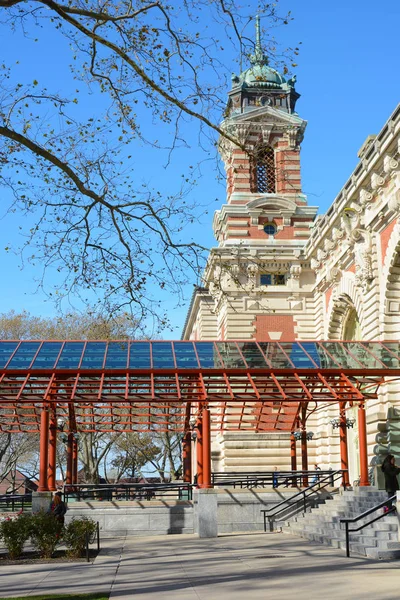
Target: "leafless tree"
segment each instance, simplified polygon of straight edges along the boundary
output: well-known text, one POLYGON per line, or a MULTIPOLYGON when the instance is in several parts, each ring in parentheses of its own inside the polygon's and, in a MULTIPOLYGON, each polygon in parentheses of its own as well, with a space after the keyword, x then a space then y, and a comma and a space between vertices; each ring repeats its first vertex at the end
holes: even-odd
POLYGON ((63 92, 53 88, 51 67, 29 81, 19 80, 15 64, 3 64, 0 91, 0 183, 11 190, 13 199, 10 209, 28 217, 29 231, 22 230, 26 237, 22 249, 24 259, 44 266, 44 276, 40 284, 58 302, 72 297, 93 303, 93 296, 110 315, 121 309, 129 309, 140 324, 151 315, 160 330, 169 321, 154 290, 167 290, 181 302, 183 285, 199 277, 203 265, 205 247, 187 238, 186 226, 199 218, 201 212, 189 196, 196 169, 189 169, 176 189, 167 197, 159 190, 143 185, 135 169, 136 158, 142 147, 150 145, 165 152, 167 166, 174 148, 188 146, 187 127, 198 128, 198 143, 208 151, 216 151, 216 137, 222 135, 238 143, 218 126, 223 111, 231 66, 225 56, 234 49, 238 58, 252 51, 252 42, 242 32, 258 10, 269 33, 267 40, 270 55, 280 61, 287 55, 278 53, 270 30, 278 24, 287 23, 291 16, 279 16, 277 2, 249 2, 239 7, 234 0, 179 0, 171 4, 148 0, 68 0, 64 3, 51 0, 0 0, 0 29, 12 28, 27 36, 43 36, 54 28, 57 35, 68 40, 72 53, 72 80, 65 83, 63 92), (51 290, 53 269, 58 271, 62 284, 51 290))

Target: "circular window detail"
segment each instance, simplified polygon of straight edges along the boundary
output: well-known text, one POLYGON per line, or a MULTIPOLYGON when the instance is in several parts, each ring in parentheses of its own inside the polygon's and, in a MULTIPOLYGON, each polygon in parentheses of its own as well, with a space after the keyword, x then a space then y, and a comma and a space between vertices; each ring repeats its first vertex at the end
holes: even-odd
POLYGON ((268 222, 264 224, 264 232, 268 235, 275 235, 277 231, 277 227, 275 223, 271 222, 268 222))

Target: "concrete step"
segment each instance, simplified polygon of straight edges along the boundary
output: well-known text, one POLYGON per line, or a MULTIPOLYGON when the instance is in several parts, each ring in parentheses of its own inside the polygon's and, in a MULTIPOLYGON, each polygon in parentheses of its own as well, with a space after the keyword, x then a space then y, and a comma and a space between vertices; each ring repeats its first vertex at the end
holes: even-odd
MULTIPOLYGON (((368 488, 363 488, 350 492, 346 491, 332 499, 328 499, 325 503, 305 514, 298 515, 282 522, 282 531, 295 534, 312 541, 332 546, 341 550, 345 550, 345 527, 340 519, 347 518, 354 518, 388 498, 386 493, 368 488)), ((400 544, 398 519, 396 515, 389 515, 372 524, 366 526, 361 531, 350 533, 350 552, 374 558, 390 559, 400 557, 400 544)), ((376 512, 355 523, 350 523, 350 527, 358 527, 381 513, 376 512)))

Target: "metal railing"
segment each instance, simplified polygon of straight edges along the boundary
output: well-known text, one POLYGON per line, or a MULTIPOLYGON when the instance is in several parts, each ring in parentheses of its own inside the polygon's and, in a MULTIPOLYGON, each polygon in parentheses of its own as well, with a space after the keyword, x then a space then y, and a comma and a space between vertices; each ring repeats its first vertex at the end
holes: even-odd
MULTIPOLYGON (((267 531, 267 518, 269 522, 269 530, 274 532, 274 525, 275 517, 285 512, 292 507, 296 505, 299 509, 298 512, 302 511, 304 514, 310 505, 307 501, 313 494, 317 495, 322 490, 329 486, 334 487, 335 483, 339 478, 342 479, 345 470, 339 470, 335 471, 329 471, 328 475, 322 476, 316 482, 304 489, 298 492, 289 498, 282 501, 274 506, 273 512, 271 514, 271 509, 262 509, 261 511, 264 517, 264 531, 267 531)), ((321 474, 322 472, 317 472, 321 474)))
POLYGON ((349 534, 360 531, 369 525, 383 518, 389 514, 396 512, 396 508, 392 506, 388 511, 381 514, 366 523, 361 524, 358 528, 349 529, 349 523, 354 523, 369 516, 371 514, 383 507, 387 506, 397 499, 395 494, 384 501, 355 517, 351 518, 346 518, 340 519, 340 523, 345 523, 346 547, 346 557, 350 557, 350 538, 349 534))
POLYGON ((19 494, 6 494, 4 495, 0 495, 0 512, 6 512, 10 511, 13 512, 18 511, 22 511, 27 508, 31 509, 32 501, 32 494, 17 495, 19 494))
POLYGON ((141 501, 147 501, 160 499, 165 500, 192 500, 192 484, 186 483, 135 484, 86 484, 64 485, 64 499, 66 503, 73 500, 80 501, 120 501, 124 500, 141 501))
POLYGON ((90 562, 90 549, 89 547, 92 542, 93 544, 96 538, 97 542, 97 551, 99 554, 100 550, 100 533, 99 522, 96 522, 96 530, 95 539, 91 538, 90 534, 86 531, 85 538, 85 553, 87 562, 90 562))
POLYGON ((304 481, 310 480, 314 483, 318 483, 323 478, 327 476, 333 477, 334 470, 314 470, 308 471, 298 470, 296 471, 283 471, 253 472, 216 472, 212 473, 212 484, 215 486, 225 486, 242 488, 269 487, 277 488, 282 486, 287 487, 301 487, 304 481))

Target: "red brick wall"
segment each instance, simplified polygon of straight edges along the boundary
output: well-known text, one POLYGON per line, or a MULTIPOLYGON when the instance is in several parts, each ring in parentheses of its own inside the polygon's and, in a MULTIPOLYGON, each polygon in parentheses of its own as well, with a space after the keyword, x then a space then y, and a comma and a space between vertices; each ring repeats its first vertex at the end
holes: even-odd
POLYGON ((328 309, 329 304, 332 293, 332 288, 331 288, 326 291, 325 296, 326 309, 328 309))
POLYGON ((381 260, 383 265, 385 259, 388 246, 390 237, 393 231, 395 225, 397 221, 395 218, 380 234, 381 238, 381 260))
POLYGON ((256 329, 255 338, 258 341, 277 341, 271 339, 269 332, 281 332, 281 335, 278 341, 291 341, 295 339, 294 320, 292 315, 260 315, 256 317, 255 324, 256 329))

